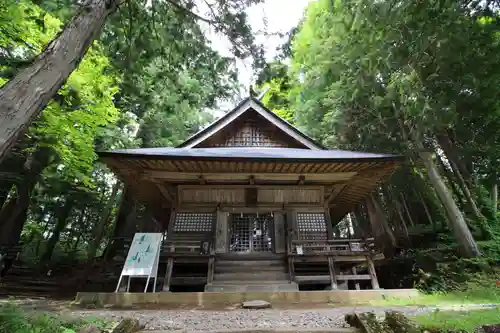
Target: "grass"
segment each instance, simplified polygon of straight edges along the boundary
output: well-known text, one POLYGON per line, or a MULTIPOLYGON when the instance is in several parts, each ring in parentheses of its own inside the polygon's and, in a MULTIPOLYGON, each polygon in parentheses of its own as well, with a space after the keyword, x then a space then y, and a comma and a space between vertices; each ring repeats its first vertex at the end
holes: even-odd
POLYGON ((500 286, 497 285, 497 279, 486 279, 482 278, 482 279, 472 281, 468 283, 464 289, 444 293, 422 294, 420 296, 409 299, 390 298, 385 300, 371 302, 372 305, 390 306, 419 305, 444 305, 475 304, 500 304, 500 286))
POLYGON ((435 311, 429 314, 419 315, 412 318, 417 324, 426 329, 431 331, 440 330, 438 331, 450 330, 474 332, 474 329, 483 325, 487 325, 500 324, 500 308, 494 308, 496 309, 476 310, 464 312, 450 311, 435 311))
POLYGON ((98 319, 70 319, 55 315, 44 313, 27 312, 14 305, 7 304, 0 306, 0 333, 74 333, 80 329, 92 324, 97 327, 103 329, 109 328, 112 324, 98 319))

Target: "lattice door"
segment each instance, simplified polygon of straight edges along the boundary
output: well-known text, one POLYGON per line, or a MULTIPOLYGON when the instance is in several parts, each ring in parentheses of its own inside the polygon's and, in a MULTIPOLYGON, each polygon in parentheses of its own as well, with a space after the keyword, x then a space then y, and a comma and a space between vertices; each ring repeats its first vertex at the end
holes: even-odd
POLYGON ((323 213, 297 213, 297 218, 298 238, 301 240, 315 240, 322 241, 328 239, 328 235, 325 214, 323 213))
POLYGON ((190 232, 205 233, 209 233, 213 230, 214 222, 217 216, 213 213, 204 213, 182 212, 177 212, 173 229, 173 232, 190 232))
POLYGON ((230 251, 238 253, 263 252, 272 252, 272 241, 273 227, 272 222, 273 218, 271 214, 230 214, 230 251))

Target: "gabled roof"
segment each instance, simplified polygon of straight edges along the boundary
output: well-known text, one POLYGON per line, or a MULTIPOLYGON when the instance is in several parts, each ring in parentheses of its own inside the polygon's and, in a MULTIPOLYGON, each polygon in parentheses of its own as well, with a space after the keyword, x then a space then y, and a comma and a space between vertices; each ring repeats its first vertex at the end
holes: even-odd
POLYGON ((189 138, 176 148, 193 148, 214 135, 226 127, 245 113, 253 110, 287 135, 309 149, 317 150, 326 149, 325 147, 313 139, 306 135, 289 123, 274 113, 266 107, 258 100, 252 97, 248 97, 241 102, 232 110, 205 128, 201 130, 189 138))

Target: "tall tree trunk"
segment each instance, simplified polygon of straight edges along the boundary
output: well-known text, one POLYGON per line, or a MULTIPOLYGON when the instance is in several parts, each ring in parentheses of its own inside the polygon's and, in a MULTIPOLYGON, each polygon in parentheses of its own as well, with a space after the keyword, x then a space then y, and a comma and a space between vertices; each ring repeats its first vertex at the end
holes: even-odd
POLYGON ((467 185, 469 189, 472 189, 473 183, 471 173, 464 162, 463 162, 461 157, 455 144, 450 137, 451 132, 447 131, 446 133, 442 133, 436 136, 438 141, 439 145, 445 153, 450 163, 455 169, 459 170, 464 178, 467 185))
POLYGON ((65 203, 61 208, 57 215, 57 222, 52 234, 46 245, 44 252, 41 258, 41 263, 46 263, 52 258, 53 252, 58 241, 61 233, 65 228, 67 224, 67 221, 70 215, 74 203, 72 198, 68 196, 65 203))
POLYGON ((408 207, 407 202, 403 193, 400 193, 401 201, 403 205, 403 207, 406 212, 408 219, 409 222, 412 227, 416 225, 415 224, 411 215, 410 211, 408 207))
POLYGON ((22 230, 27 217, 27 213, 30 203, 31 192, 35 184, 22 184, 16 195, 9 200, 4 206, 0 212, 0 220, 3 221, 0 231, 0 244, 11 246, 16 245, 19 241, 22 230))
POLYGON ((394 209, 396 213, 397 217, 397 219, 395 219, 399 221, 399 228, 401 232, 405 238, 407 242, 406 246, 411 246, 411 240, 409 236, 409 233, 405 218, 404 217, 401 206, 399 202, 400 201, 395 200, 394 203, 394 209))
MULTIPOLYGON (((428 152, 420 152, 420 156, 427 170, 428 176, 430 181, 434 187, 450 218, 450 226, 453 230, 458 243, 461 254, 466 257, 476 257, 481 255, 478 247, 471 233, 461 212, 455 202, 449 190, 446 186, 438 172, 437 168, 432 158, 432 154, 428 152)), ((420 145, 421 150, 424 145, 420 145)))
POLYGON ((81 3, 79 12, 45 48, 41 54, 34 60, 32 64, 21 71, 0 89, 0 162, 4 158, 18 136, 29 124, 34 117, 42 110, 79 64, 92 43, 98 36, 108 16, 117 10, 119 0, 88 0, 81 3))
POLYGON ((492 173, 492 179, 490 196, 492 205, 492 211, 494 216, 496 216, 498 204, 498 188, 497 175, 497 171, 494 171, 493 175, 492 173))
POLYGON ((379 204, 375 198, 373 194, 366 199, 366 204, 368 211, 368 215, 369 219, 374 235, 379 246, 383 249, 390 249, 396 247, 396 240, 392 231, 388 224, 385 216, 379 204), (389 245, 389 247, 386 246, 389 245))
POLYGON ((106 260, 115 256, 117 250, 121 248, 124 245, 122 240, 116 240, 113 238, 126 237, 133 237, 136 227, 136 221, 137 205, 133 194, 129 188, 125 187, 121 195, 121 199, 116 218, 112 236, 105 250, 105 258, 106 260))
MULTIPOLYGON (((11 181, 0 181, 0 211, 7 200, 9 194, 12 188, 13 184, 11 181)), ((0 173, 0 177, 2 177, 1 175, 0 173)), ((1 227, 1 223, 0 221, 0 225, 1 227)))
POLYGON ((434 220, 433 219, 426 202, 425 201, 423 197, 419 191, 415 190, 414 192, 416 193, 420 201, 423 208, 424 208, 425 214, 428 220, 430 225, 432 225, 433 229, 433 230, 437 230, 437 226, 434 220))
POLYGON ((442 156, 438 155, 436 159, 441 167, 442 170, 453 192, 457 198, 460 205, 463 209, 465 204, 465 200, 464 196, 457 186, 458 186, 452 173, 442 160, 442 156))
POLYGON ((120 191, 120 185, 121 185, 119 181, 117 181, 112 190, 111 195, 102 213, 101 218, 98 223, 98 224, 94 229, 92 236, 92 240, 89 244, 87 254, 87 260, 92 261, 96 254, 102 239, 104 230, 107 225, 113 209, 119 189, 120 191))
POLYGON ((363 214, 363 210, 360 203, 355 209, 354 212, 356 222, 355 225, 356 226, 355 231, 355 236, 358 237, 366 237, 367 235, 367 231, 366 233, 368 223, 366 220, 365 216, 363 214))
POLYGON ((21 173, 22 181, 16 184, 17 190, 17 194, 8 200, 0 212, 0 244, 13 245, 17 244, 20 238, 27 216, 31 201, 31 197, 33 190, 37 183, 42 172, 48 165, 51 159, 52 154, 52 150, 48 148, 42 148, 27 156, 21 173))

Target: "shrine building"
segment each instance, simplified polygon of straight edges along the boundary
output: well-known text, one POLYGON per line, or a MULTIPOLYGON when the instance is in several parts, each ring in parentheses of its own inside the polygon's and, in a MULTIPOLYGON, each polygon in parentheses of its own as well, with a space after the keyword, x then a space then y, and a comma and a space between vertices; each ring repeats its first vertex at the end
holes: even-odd
POLYGON ((128 194, 147 207, 152 216, 142 231, 163 232, 156 291, 173 291, 182 287, 197 286, 208 292, 298 291, 307 289, 313 285, 319 288, 335 289, 348 287, 357 289, 380 288, 373 263, 383 258, 381 251, 375 246, 372 238, 341 237, 334 232, 334 227, 363 200, 403 162, 402 156, 327 149, 269 110, 257 98, 249 97, 219 119, 174 148, 121 149, 99 153, 100 160, 108 166, 127 187, 128 194))

